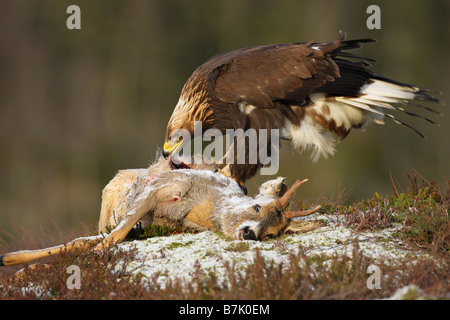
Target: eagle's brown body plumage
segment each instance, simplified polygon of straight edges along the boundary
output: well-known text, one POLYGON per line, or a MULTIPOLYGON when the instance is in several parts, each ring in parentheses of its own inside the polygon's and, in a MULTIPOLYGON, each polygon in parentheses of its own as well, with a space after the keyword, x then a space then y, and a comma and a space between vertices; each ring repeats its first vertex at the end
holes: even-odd
MULTIPOLYGON (((386 117, 402 125, 408 126, 384 110, 399 110, 411 115, 416 115, 392 105, 396 103, 406 103, 410 100, 421 100, 438 101, 430 94, 430 90, 394 81, 377 75, 368 69, 370 59, 359 57, 349 53, 345 50, 360 48, 362 43, 373 42, 373 38, 345 41, 342 33, 336 41, 325 43, 297 43, 244 48, 214 56, 194 71, 183 87, 178 103, 167 126, 165 151, 166 155, 170 153, 170 148, 178 141, 172 135, 176 129, 186 129, 193 134, 193 121, 202 121, 202 131, 212 128, 218 129, 224 134, 227 129, 268 129, 267 135, 270 140, 270 129, 280 129, 280 138, 292 141, 293 146, 300 151, 309 147, 313 147, 313 158, 334 153, 334 143, 333 134, 341 141, 354 128, 359 128, 371 121, 381 124, 386 117)), ((229 171, 234 178, 244 181, 254 175, 262 164, 229 164, 229 171)))

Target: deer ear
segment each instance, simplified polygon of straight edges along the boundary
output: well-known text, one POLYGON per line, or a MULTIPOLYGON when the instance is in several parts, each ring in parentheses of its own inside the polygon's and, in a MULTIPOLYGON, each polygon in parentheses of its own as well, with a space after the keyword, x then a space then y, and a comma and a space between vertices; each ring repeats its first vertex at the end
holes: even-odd
POLYGON ((283 180, 279 187, 279 191, 277 196, 278 198, 283 196, 286 192, 287 190, 287 186, 285 182, 286 180, 286 178, 283 178, 283 180))
POLYGON ((286 178, 284 177, 279 177, 276 179, 270 180, 261 185, 259 195, 263 195, 272 196, 276 198, 280 197, 285 193, 287 189, 286 182, 286 178))
POLYGON ((316 229, 322 227, 326 225, 324 222, 316 220, 307 220, 309 221, 301 220, 291 220, 290 224, 289 225, 285 231, 285 233, 289 234, 296 233, 305 233, 316 229))

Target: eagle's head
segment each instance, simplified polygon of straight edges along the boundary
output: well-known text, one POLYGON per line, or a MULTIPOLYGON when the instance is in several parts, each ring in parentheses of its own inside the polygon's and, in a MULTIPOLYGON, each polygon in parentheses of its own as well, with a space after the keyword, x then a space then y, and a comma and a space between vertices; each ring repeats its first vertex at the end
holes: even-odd
POLYGON ((164 145, 163 148, 163 155, 166 159, 173 154, 175 154, 182 149, 184 143, 188 142, 194 135, 194 124, 190 122, 184 122, 180 127, 175 127, 172 123, 172 119, 174 115, 172 115, 171 119, 167 127, 164 145))
POLYGON ((167 159, 169 156, 174 155, 187 143, 194 138, 194 133, 202 135, 204 131, 211 127, 213 120, 213 111, 206 90, 201 86, 190 87, 191 81, 188 81, 185 85, 183 89, 178 102, 172 114, 167 126, 164 145, 163 148, 163 156, 167 159), (201 132, 194 132, 196 122, 201 122, 201 132))

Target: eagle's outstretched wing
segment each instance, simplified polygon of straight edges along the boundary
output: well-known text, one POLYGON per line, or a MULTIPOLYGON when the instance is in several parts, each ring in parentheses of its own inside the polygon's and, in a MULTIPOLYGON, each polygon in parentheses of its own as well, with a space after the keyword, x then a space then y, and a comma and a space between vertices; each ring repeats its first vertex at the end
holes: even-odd
MULTIPOLYGON (((242 49, 214 57, 206 63, 213 66, 210 81, 214 81, 214 89, 219 99, 225 102, 236 103, 243 101, 258 108, 273 108, 275 100, 295 100, 300 101, 305 99, 306 95, 313 92, 328 82, 335 82, 336 78, 340 78, 340 70, 330 54, 339 52, 347 43, 342 44, 342 36, 337 40, 330 43, 317 44, 309 43, 300 43, 272 45, 242 49)), ((368 42, 374 40, 364 39, 356 43, 368 42)))

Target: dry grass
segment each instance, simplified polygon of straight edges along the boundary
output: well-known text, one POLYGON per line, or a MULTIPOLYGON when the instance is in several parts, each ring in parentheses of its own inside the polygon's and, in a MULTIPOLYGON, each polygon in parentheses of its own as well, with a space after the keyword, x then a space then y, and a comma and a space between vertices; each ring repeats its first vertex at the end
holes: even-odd
POLYGON ((450 248, 450 220, 448 216, 448 210, 450 202, 450 193, 449 182, 445 191, 441 187, 422 178, 419 184, 416 172, 413 176, 408 175, 411 185, 405 193, 398 193, 397 188, 393 185, 394 194, 390 196, 383 196, 376 194, 370 199, 359 201, 348 207, 340 207, 337 212, 343 217, 343 225, 351 227, 357 231, 370 230, 380 230, 400 223, 403 227, 398 237, 430 252, 437 253, 448 257, 450 248))
POLYGON ((334 256, 321 256, 309 257, 303 252, 291 256, 287 269, 276 263, 268 263, 258 253, 254 263, 249 265, 244 272, 239 272, 228 264, 225 283, 220 283, 214 273, 203 274, 198 267, 193 282, 187 283, 181 280, 169 281, 164 288, 157 284, 157 276, 149 280, 151 284, 140 285, 141 278, 132 276, 125 272, 125 263, 119 272, 112 272, 118 261, 134 258, 132 252, 111 254, 108 250, 99 255, 91 252, 64 254, 54 259, 46 268, 42 266, 34 269, 25 268, 21 277, 1 277, 0 299, 162 299, 229 299, 234 300, 249 299, 253 300, 260 299, 280 300, 297 299, 376 299, 390 297, 398 288, 411 284, 417 284, 428 297, 445 298, 450 289, 449 273, 439 266, 435 260, 425 259, 413 264, 404 264, 394 267, 376 262, 383 272, 381 290, 368 289, 366 283, 368 276, 367 269, 373 262, 360 254, 357 242, 354 246, 353 258, 334 256), (66 271, 68 266, 74 264, 79 265, 82 272, 81 290, 67 288, 66 281, 68 275, 66 271), (326 260, 329 268, 322 267, 326 260), (29 288, 21 291, 17 288, 29 288))

